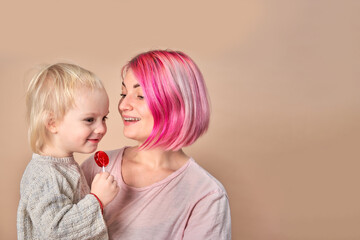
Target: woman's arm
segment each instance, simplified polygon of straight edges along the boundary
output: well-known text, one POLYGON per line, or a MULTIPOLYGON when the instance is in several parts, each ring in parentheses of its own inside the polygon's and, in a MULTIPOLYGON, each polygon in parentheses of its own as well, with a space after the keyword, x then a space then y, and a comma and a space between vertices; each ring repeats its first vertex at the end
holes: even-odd
POLYGON ((219 191, 212 192, 200 200, 194 207, 189 218, 184 234, 183 240, 197 239, 200 240, 204 239, 231 240, 231 221, 229 203, 227 195, 223 192, 219 190, 219 191))

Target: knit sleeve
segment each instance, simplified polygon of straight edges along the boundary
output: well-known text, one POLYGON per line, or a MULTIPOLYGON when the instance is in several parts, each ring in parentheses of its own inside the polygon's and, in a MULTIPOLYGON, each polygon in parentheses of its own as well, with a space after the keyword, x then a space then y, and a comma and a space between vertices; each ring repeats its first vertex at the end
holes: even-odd
POLYGON ((27 189, 26 188, 28 202, 27 211, 29 215, 36 233, 40 239, 108 239, 106 226, 98 203, 96 198, 89 194, 75 204, 73 203, 74 195, 74 188, 68 180, 60 175, 52 173, 51 175, 42 175, 38 176, 31 182, 26 183, 27 189))
POLYGON ((91 187, 92 182, 96 174, 96 173, 100 172, 99 169, 100 169, 97 165, 96 167, 93 159, 93 155, 92 155, 81 164, 81 168, 85 176, 88 186, 91 187), (95 173, 95 168, 98 171, 96 172, 95 173))
POLYGON ((226 193, 219 190, 214 192, 210 193, 198 202, 193 208, 190 216, 185 230, 183 240, 197 239, 212 239, 231 240, 231 224, 230 211, 228 199, 226 193))

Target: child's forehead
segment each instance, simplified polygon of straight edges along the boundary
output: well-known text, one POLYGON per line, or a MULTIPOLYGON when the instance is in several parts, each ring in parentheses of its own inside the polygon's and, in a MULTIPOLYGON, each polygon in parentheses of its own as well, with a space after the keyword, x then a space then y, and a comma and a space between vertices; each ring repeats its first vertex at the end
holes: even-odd
POLYGON ((99 93, 99 92, 107 94, 105 89, 103 88, 89 86, 83 85, 85 86, 80 86, 74 89, 74 96, 81 95, 89 95, 99 93))
POLYGON ((88 90, 84 89, 79 91, 77 92, 79 93, 74 96, 74 103, 75 107, 77 110, 88 111, 92 111, 95 109, 102 109, 107 108, 108 110, 109 104, 109 99, 105 89, 98 89, 88 90))
POLYGON ((104 98, 108 99, 108 97, 107 93, 105 89, 97 88, 80 88, 74 92, 74 94, 73 98, 74 102, 83 101, 86 99, 86 101, 96 99, 104 98))

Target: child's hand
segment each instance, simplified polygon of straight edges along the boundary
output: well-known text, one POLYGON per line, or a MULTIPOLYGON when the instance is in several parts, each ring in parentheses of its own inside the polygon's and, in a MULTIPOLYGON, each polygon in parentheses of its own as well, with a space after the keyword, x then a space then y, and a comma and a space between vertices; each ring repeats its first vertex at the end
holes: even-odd
POLYGON ((95 176, 91 186, 91 193, 95 194, 100 200, 102 202, 103 206, 104 207, 114 199, 117 194, 119 190, 118 186, 116 181, 114 181, 114 176, 109 174, 108 172, 101 172, 103 173, 99 173, 95 176))

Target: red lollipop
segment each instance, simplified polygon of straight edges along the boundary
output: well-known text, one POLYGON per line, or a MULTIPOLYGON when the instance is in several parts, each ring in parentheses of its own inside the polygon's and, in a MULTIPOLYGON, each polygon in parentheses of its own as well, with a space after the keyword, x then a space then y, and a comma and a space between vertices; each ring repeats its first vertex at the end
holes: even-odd
POLYGON ((109 158, 107 154, 105 152, 101 151, 97 151, 94 156, 94 159, 98 166, 101 167, 102 167, 103 172, 105 172, 105 168, 108 164, 109 162, 109 158))

